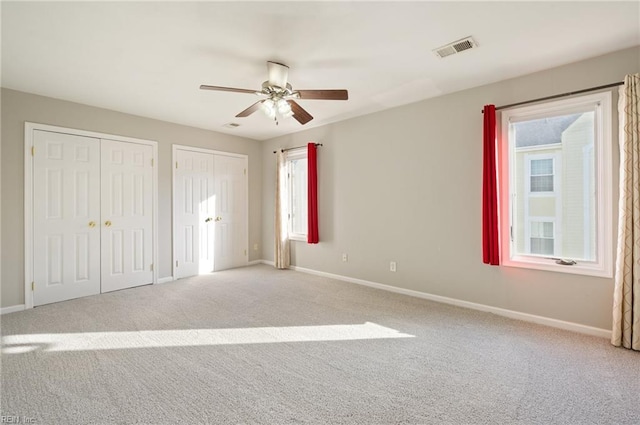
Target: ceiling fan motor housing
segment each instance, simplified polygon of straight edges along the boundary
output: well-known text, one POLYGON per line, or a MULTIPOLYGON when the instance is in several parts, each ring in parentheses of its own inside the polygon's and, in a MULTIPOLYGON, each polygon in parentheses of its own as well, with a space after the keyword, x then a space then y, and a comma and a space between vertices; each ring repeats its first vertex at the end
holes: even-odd
POLYGON ((269 61, 267 63, 269 79, 268 82, 270 86, 283 88, 287 88, 288 79, 288 75, 289 67, 283 64, 275 62, 269 61))
POLYGON ((284 88, 280 86, 274 86, 270 81, 266 81, 262 83, 262 93, 272 98, 275 97, 280 97, 282 98, 294 95, 294 93, 291 85, 288 82, 284 88))

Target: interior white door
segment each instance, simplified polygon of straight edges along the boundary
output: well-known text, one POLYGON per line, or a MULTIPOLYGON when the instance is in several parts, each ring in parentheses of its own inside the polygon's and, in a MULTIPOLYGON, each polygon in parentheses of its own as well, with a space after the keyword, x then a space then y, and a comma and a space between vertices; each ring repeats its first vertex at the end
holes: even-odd
POLYGON ((33 136, 34 155, 33 160, 33 249, 34 306, 100 293, 100 146, 99 139, 35 130, 33 136))
POLYGON ((153 193, 153 174, 152 170, 153 148, 148 145, 101 139, 101 199, 102 203, 101 236, 101 255, 102 261, 101 286, 102 292, 106 292, 153 283, 152 265, 153 193))
POLYGON ((247 177, 246 172, 247 162, 246 158, 221 155, 215 155, 214 167, 215 173, 215 200, 216 206, 214 267, 215 271, 246 265, 248 260, 247 253, 247 177))
POLYGON ((194 275, 212 272, 214 268, 214 236, 215 204, 214 181, 214 154, 178 149, 176 153, 176 162, 174 195, 176 260, 176 279, 194 275))

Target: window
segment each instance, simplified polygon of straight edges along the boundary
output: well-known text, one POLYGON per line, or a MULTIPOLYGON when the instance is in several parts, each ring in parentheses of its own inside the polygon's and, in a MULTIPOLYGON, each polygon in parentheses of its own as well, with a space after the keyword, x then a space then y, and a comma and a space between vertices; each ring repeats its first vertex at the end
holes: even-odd
POLYGON ((531 221, 529 224, 530 228, 530 232, 529 245, 530 243, 529 252, 532 254, 536 254, 550 256, 548 255, 554 256, 554 223, 549 221, 531 221))
POLYGON ((611 94, 607 92, 503 111, 500 139, 500 185, 502 257, 503 265, 612 277, 612 226, 611 123, 611 94), (573 261, 558 263, 560 259, 573 261))
POLYGON ((289 239, 296 240, 306 241, 308 229, 307 225, 308 213, 308 201, 307 192, 308 188, 307 184, 308 172, 307 148, 291 150, 287 152, 288 194, 288 229, 289 239))
POLYGON ((530 188, 531 192, 554 192, 554 162, 552 158, 547 159, 532 159, 530 162, 530 174, 529 172, 530 188))

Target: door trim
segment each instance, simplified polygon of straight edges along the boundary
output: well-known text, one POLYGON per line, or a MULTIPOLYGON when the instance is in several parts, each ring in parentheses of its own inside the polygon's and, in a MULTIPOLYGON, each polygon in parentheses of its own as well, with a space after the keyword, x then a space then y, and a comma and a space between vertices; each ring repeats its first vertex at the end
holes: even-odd
POLYGON ((157 232, 158 224, 158 145, 156 141, 140 139, 117 135, 69 128, 30 122, 25 122, 24 131, 24 250, 24 273, 25 309, 34 308, 33 293, 30 286, 33 280, 33 161, 32 153, 33 139, 33 132, 37 130, 102 139, 106 139, 130 143, 134 143, 152 146, 153 152, 152 156, 154 163, 152 175, 153 184, 152 193, 153 200, 152 227, 152 255, 154 267, 153 272, 153 284, 157 284, 158 268, 158 239, 157 232))
POLYGON ((171 164, 172 176, 171 202, 172 224, 172 275, 175 280, 177 275, 176 264, 177 253, 176 250, 176 224, 175 203, 176 169, 175 165, 177 160, 177 150, 183 150, 201 153, 234 157, 245 159, 246 169, 246 174, 245 203, 246 205, 244 221, 246 226, 246 244, 247 254, 246 259, 248 265, 249 251, 249 176, 248 155, 208 149, 195 147, 186 145, 172 144, 172 160, 171 164))

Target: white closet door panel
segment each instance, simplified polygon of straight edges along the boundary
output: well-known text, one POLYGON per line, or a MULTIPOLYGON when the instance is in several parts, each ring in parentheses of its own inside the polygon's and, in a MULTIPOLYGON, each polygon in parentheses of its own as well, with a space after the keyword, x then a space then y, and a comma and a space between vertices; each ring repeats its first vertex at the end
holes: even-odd
POLYGON ((34 306, 100 293, 100 232, 99 228, 100 212, 100 145, 98 139, 44 131, 34 130, 33 187, 33 246, 34 306))
POLYGON ((247 264, 247 229, 246 216, 247 212, 246 195, 246 159, 242 158, 220 155, 215 155, 214 167, 215 171, 217 219, 215 229, 215 270, 222 270, 247 264))
POLYGON ((152 228, 153 224, 152 207, 152 187, 153 183, 152 170, 153 150, 151 146, 103 139, 101 143, 101 185, 102 213, 101 225, 102 243, 102 293, 152 283, 153 279, 152 264, 152 228))
POLYGON ((215 216, 215 209, 213 155, 209 154, 179 149, 176 153, 177 168, 175 174, 175 190, 174 207, 176 230, 176 278, 180 278, 213 271, 213 232, 215 216))

